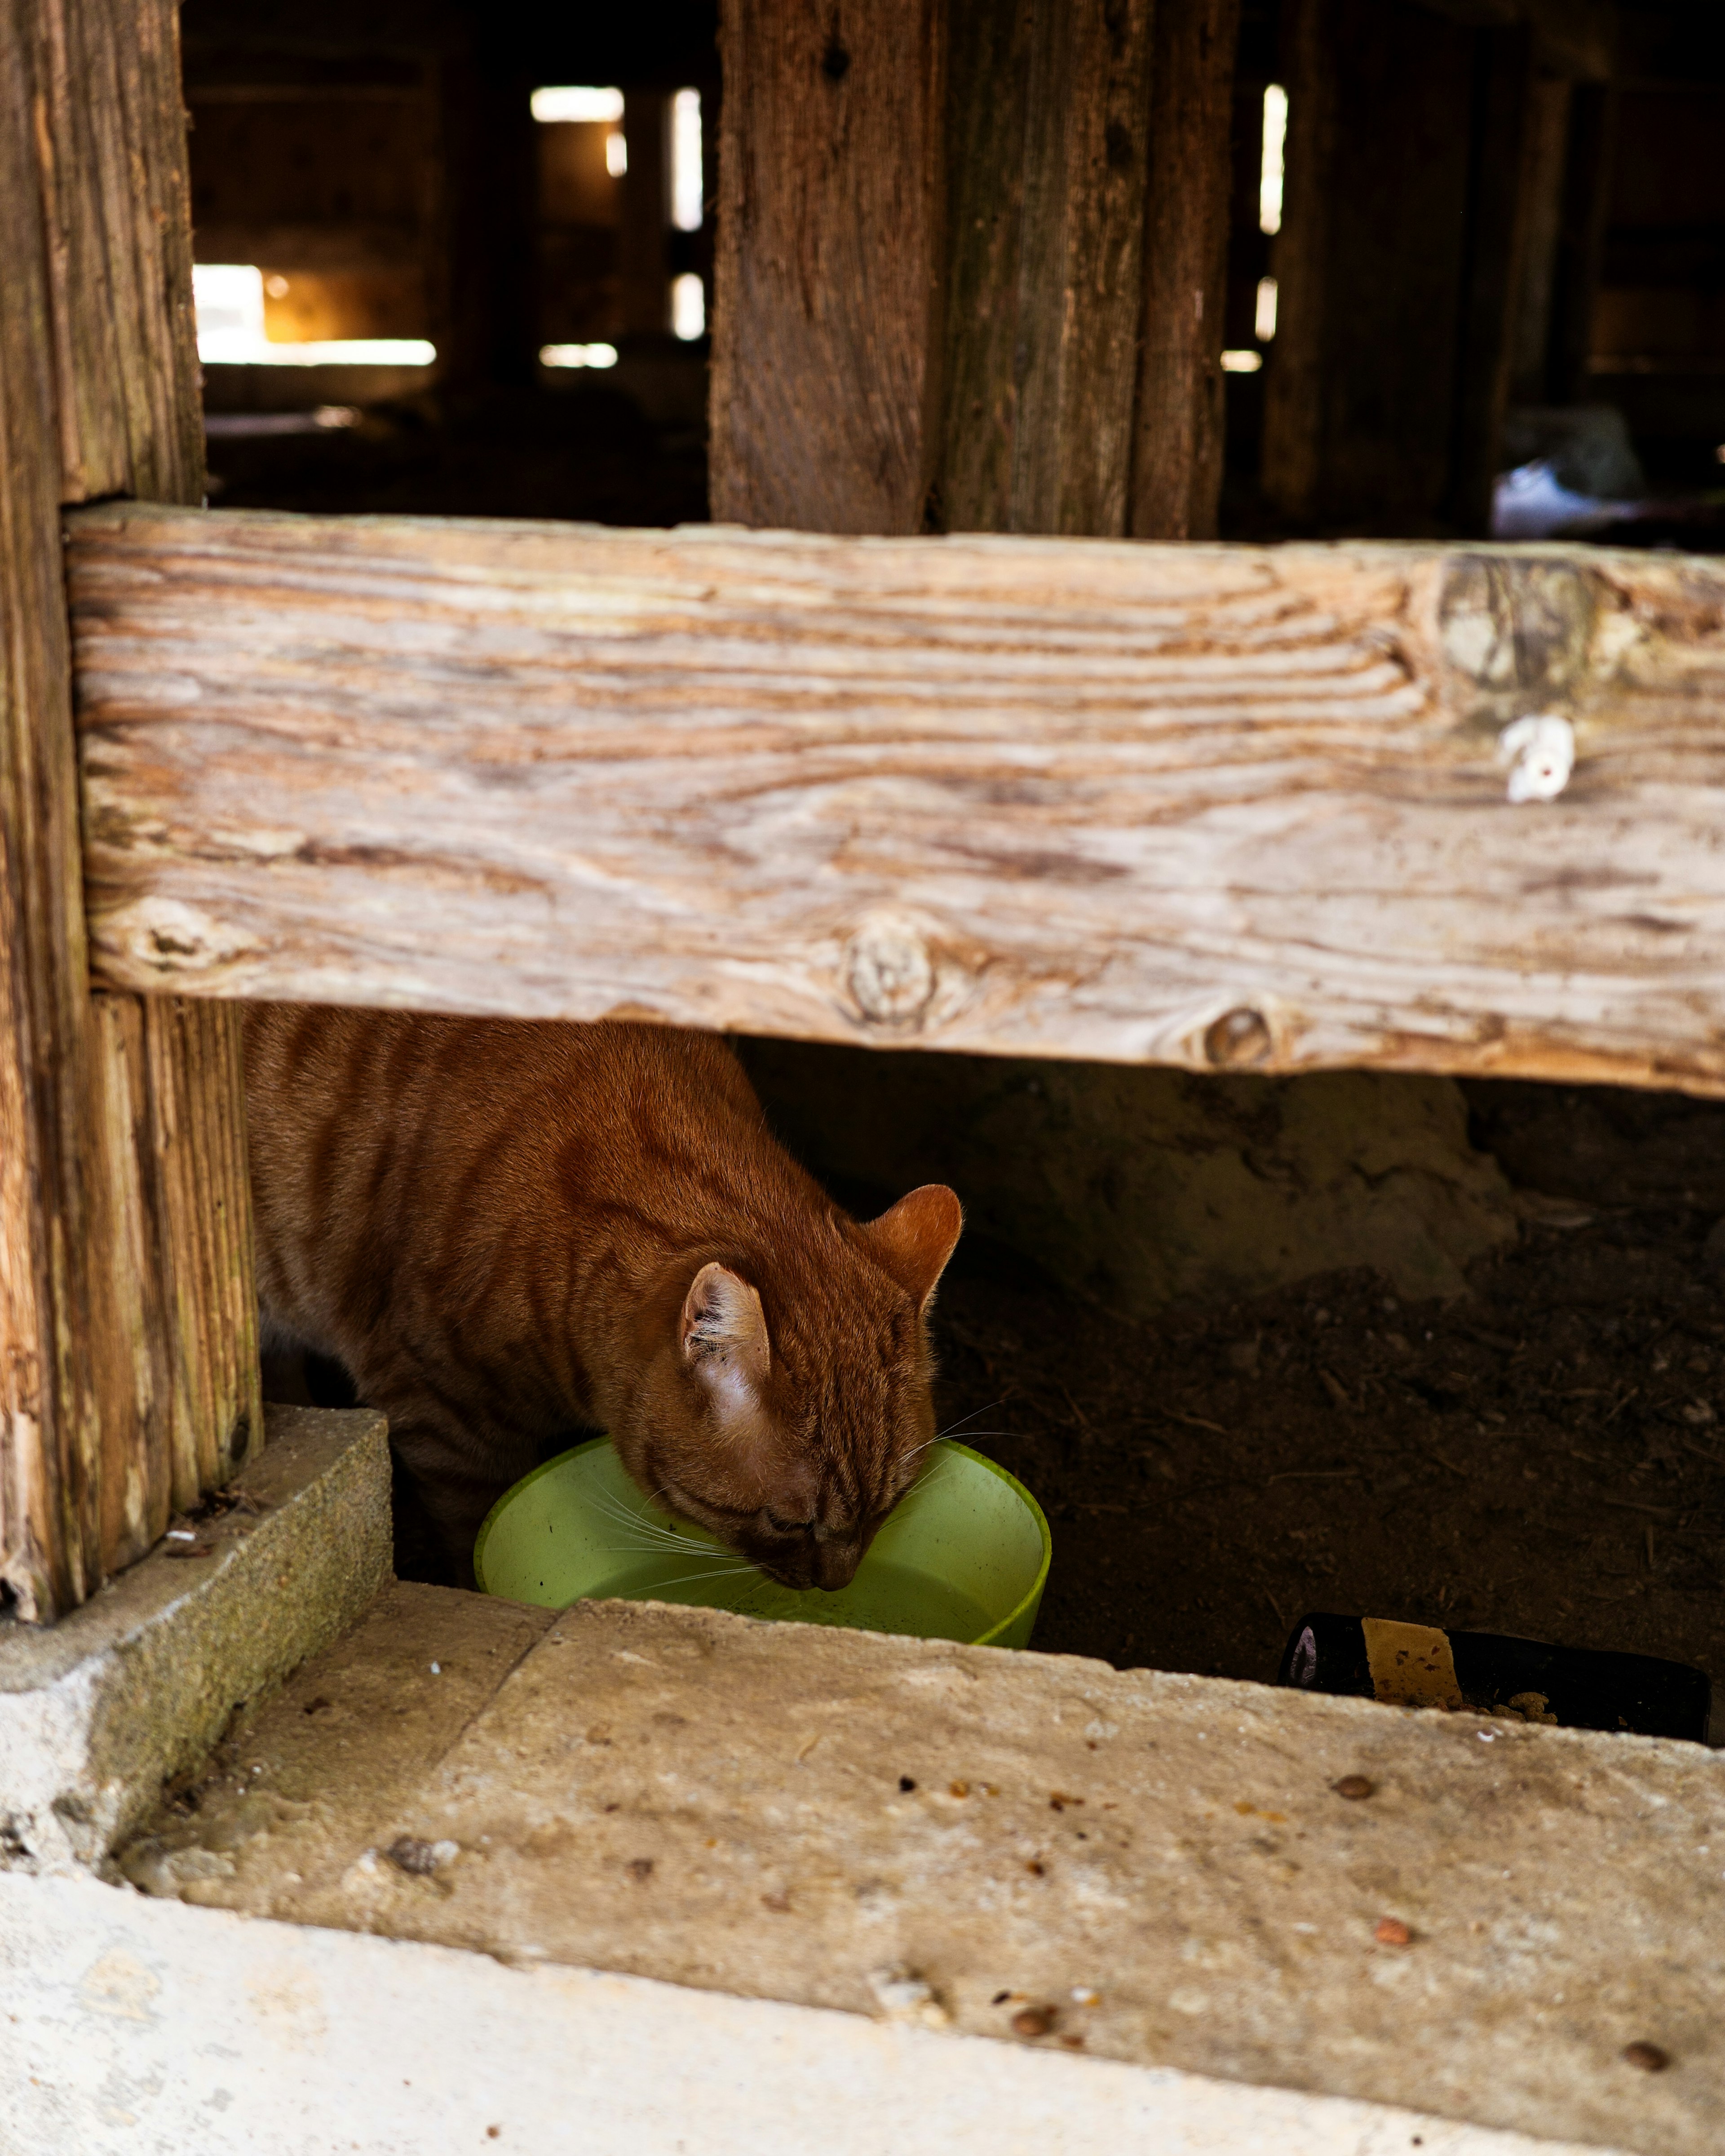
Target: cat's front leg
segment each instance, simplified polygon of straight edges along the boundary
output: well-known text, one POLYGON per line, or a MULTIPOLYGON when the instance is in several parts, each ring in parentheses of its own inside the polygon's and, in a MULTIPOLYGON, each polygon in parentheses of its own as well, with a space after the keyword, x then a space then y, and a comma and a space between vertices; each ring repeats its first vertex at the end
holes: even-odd
POLYGON ((528 1434, 466 1420, 423 1388, 393 1394, 373 1388, 362 1394, 388 1419, 391 1447, 452 1567, 456 1586, 470 1589, 475 1585, 472 1559, 475 1538, 488 1512, 506 1491, 537 1465, 538 1447, 528 1434))

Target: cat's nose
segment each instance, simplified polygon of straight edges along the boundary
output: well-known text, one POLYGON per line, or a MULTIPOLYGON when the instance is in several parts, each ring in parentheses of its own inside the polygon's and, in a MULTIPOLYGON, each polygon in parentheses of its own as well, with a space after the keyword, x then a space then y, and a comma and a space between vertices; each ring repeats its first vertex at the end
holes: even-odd
POLYGON ((840 1541, 823 1541, 815 1545, 816 1583, 824 1590, 835 1591, 849 1584, 855 1574, 861 1553, 860 1539, 854 1537, 840 1541))

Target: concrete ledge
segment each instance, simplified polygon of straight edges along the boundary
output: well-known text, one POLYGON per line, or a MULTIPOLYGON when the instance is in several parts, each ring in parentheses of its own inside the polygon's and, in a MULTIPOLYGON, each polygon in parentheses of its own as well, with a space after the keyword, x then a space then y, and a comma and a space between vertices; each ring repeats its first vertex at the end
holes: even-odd
POLYGON ((1584 2156, 1580 2147, 1445 2122, 1402 2109, 987 2042, 850 2015, 566 1968, 508 1969, 481 1955, 157 1902, 86 1880, 0 1878, 0 1979, 11 2010, 0 2017, 0 2148, 110 2156, 301 2156, 316 2149, 387 2156, 578 2150, 588 2156, 1092 2156, 1101 2150, 1214 2156, 1584 2156))
POLYGON ((125 1876, 156 1896, 274 1920, 482 1953, 512 1966, 598 1969, 680 1987, 692 2025, 720 1994, 990 2041, 1005 2087, 1023 2051, 1399 2107, 1484 2128, 1667 2156, 1717 2156, 1725 2110, 1725 1763, 1700 1746, 1450 1715, 1055 1657, 788 1625, 653 1604, 581 1603, 554 1619, 487 1598, 398 1584, 217 1748, 198 1785, 117 1854, 125 1876), (1665 2071, 1638 2066, 1633 2046, 1668 2054, 1665 2071))
POLYGON ((232 1487, 249 1502, 200 1528, 199 1554, 174 1558, 165 1543, 54 1628, 0 1625, 0 1867, 49 1871, 97 1864, 151 1806, 165 1781, 201 1761, 239 1706, 267 1691, 352 1625, 391 1571, 390 1474, 385 1420, 377 1414, 270 1407, 265 1446, 232 1487))

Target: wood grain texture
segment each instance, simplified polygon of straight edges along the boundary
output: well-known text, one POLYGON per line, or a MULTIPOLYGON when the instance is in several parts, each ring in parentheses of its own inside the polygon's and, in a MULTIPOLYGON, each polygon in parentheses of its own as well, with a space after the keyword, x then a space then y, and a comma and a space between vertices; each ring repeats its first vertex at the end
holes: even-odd
POLYGON ((203 458, 190 272, 192 257, 177 10, 156 0, 13 0, 14 32, 30 54, 32 123, 44 232, 49 310, 58 395, 63 501, 123 494, 182 502, 202 498, 203 458))
MULTIPOLYGON (((61 501, 131 489, 198 501, 203 484, 175 10, 163 0, 0 0, 0 1577, 25 1619, 46 1619, 74 1604, 157 1536, 167 1518, 173 1397, 190 1391, 219 1449, 257 1424, 253 1318, 237 1329, 234 1282, 187 1265, 178 1245, 206 1232, 196 1216, 212 1204, 233 1218, 244 1209, 243 1094, 218 1057, 189 1062, 157 1011, 90 996, 59 522, 61 501), (193 1198, 151 1142, 150 1104, 188 1087, 219 1175, 193 1198)), ((234 1041, 234 1015, 198 1012, 189 1029, 200 1039, 234 1041)))
POLYGON ((58 370, 74 342, 54 311, 66 289, 71 235, 44 212, 57 195, 39 162, 44 139, 53 146, 52 67, 64 23, 29 0, 7 0, 0 15, 0 1574, 24 1617, 48 1616, 83 1598, 100 1576, 100 1435, 95 1373, 84 1354, 93 1312, 89 1209, 79 1163, 90 1070, 85 963, 64 603, 56 538, 63 459, 79 470, 112 457, 114 439, 61 402, 58 370))
POLYGON ((951 233, 939 491, 945 528, 1122 536, 1127 529, 1142 275, 1153 8, 1150 0, 1073 0, 1059 6, 1014 0, 952 0, 950 21, 947 160, 951 233))
POLYGON ((101 1558, 111 1571, 144 1554, 164 1531, 175 1501, 172 1450, 173 1356, 159 1293, 164 1257, 151 1171, 148 1055, 145 1042, 146 998, 100 993, 92 1000, 92 1137, 89 1156, 94 1172, 88 1177, 93 1283, 102 1324, 91 1324, 85 1350, 95 1375, 100 1437, 98 1484, 101 1558))
POLYGON ((1128 528, 1135 537, 1168 539, 1214 538, 1216 533, 1224 443, 1224 379, 1220 367, 1226 291, 1233 90, 1240 0, 1157 0, 1153 62, 1143 259, 1143 305, 1128 528))
POLYGON ((710 428, 713 513, 732 521, 840 532, 921 531, 935 466, 933 440, 939 394, 935 318, 944 264, 942 185, 944 9, 941 0, 838 0, 822 11, 774 0, 730 0, 722 15, 723 100, 710 428))
POLYGON ((567 1018, 627 1014, 813 1038, 1282 1070, 1343 1065, 1725 1087, 1725 567, 1710 561, 1597 551, 1358 545, 1260 549, 1010 539, 852 541, 699 527, 673 532, 97 508, 72 520, 70 557, 95 963, 120 987, 567 1018), (1579 760, 1559 800, 1511 806, 1497 752, 1502 726, 1540 710, 1572 720, 1579 760))
POLYGON ((151 996, 143 1004, 149 1118, 148 1146, 162 1255, 161 1295, 172 1373, 170 1442, 172 1502, 181 1507, 229 1481, 260 1441, 264 1429, 253 1264, 253 1233, 244 1116, 244 1075, 239 1013, 177 997, 151 996))

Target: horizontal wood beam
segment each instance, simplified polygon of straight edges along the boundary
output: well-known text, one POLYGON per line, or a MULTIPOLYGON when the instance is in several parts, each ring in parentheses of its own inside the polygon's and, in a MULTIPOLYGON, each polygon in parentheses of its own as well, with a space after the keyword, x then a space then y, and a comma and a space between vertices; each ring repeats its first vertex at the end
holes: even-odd
POLYGON ((1009 538, 855 540, 707 527, 652 533, 560 526, 106 508, 72 517, 69 548, 91 942, 101 977, 126 988, 584 1019, 614 1014, 850 1041, 1286 1070, 1339 1065, 1725 1087, 1725 562, 1585 549, 1356 544, 1259 548, 1009 538), (1508 799, 1502 731, 1540 713, 1573 728, 1574 771, 1555 800, 1508 799))

